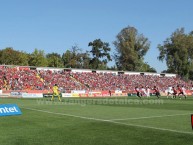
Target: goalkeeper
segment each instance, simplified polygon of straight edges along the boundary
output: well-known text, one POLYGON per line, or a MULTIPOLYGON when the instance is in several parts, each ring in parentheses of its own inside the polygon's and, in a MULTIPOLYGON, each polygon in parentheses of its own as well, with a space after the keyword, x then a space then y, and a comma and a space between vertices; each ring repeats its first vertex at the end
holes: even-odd
POLYGON ((52 89, 53 93, 51 100, 52 101, 53 101, 55 96, 58 96, 59 101, 61 102, 61 100, 58 87, 57 84, 55 84, 52 89))

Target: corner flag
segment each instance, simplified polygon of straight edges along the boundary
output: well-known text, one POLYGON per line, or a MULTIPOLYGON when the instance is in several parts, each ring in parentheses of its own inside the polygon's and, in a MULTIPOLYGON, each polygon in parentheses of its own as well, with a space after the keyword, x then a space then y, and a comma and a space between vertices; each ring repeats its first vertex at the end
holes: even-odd
POLYGON ((193 128, 193 114, 191 114, 191 118, 192 130, 193 128))

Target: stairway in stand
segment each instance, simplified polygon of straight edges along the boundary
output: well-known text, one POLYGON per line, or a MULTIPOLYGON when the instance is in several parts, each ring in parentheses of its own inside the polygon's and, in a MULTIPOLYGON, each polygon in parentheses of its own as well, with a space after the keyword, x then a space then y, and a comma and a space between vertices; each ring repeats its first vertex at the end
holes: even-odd
POLYGON ((87 85, 82 83, 78 80, 72 76, 70 74, 70 77, 73 81, 81 86, 88 88, 90 87, 87 85))

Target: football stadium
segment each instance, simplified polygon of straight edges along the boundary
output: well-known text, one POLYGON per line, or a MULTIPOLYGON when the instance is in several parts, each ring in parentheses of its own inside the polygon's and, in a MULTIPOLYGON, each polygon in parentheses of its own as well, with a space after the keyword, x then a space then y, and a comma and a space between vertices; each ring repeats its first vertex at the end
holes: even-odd
POLYGON ((15 112, 7 107, 6 109, 0 108, 0 112, 6 115, 1 117, 0 128, 1 128, 0 139, 0 143, 4 145, 20 144, 47 144, 98 144, 153 144, 192 144, 192 139, 193 133, 192 131, 191 116, 193 108, 192 87, 190 83, 184 81, 173 74, 165 74, 115 71, 95 70, 97 71, 78 69, 66 69, 37 67, 11 66, 2 66, 0 71, 1 81, 1 91, 0 95, 1 104, 17 104, 22 114, 10 115, 9 112, 15 112), (155 96, 153 89, 150 89, 150 96, 143 94, 140 99, 136 94, 135 87, 137 85, 153 87, 155 82, 160 89, 160 99, 155 96), (179 82, 187 87, 184 93, 187 95, 186 100, 183 96, 174 98, 172 94, 167 97, 167 86, 176 86, 179 82), (51 99, 53 93, 51 87, 57 84, 60 90, 61 102, 56 95, 52 102, 51 99))
POLYGON ((0 4, 0 128, 0 145, 193 145, 193 18, 193 0, 177 0, 173 1, 163 0, 88 0, 2 0, 0 4))

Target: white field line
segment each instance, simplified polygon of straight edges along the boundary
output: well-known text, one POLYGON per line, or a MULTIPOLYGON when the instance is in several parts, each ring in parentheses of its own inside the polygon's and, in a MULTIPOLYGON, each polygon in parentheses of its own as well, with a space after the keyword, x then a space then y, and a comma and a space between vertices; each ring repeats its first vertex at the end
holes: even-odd
POLYGON ((51 114, 63 116, 65 116, 79 118, 89 120, 99 121, 103 122, 107 122, 120 125, 130 126, 142 128, 146 128, 151 129, 165 131, 178 133, 185 134, 189 134, 193 135, 193 132, 180 131, 176 130, 161 128, 154 127, 148 126, 138 125, 134 124, 130 124, 119 122, 114 121, 112 120, 100 119, 87 117, 74 115, 70 114, 63 113, 59 113, 43 110, 33 108, 29 108, 21 107, 21 108, 33 111, 41 112, 51 114))
POLYGON ((142 117, 130 118, 116 119, 110 119, 113 121, 117 121, 128 120, 132 120, 145 119, 158 118, 166 117, 179 116, 187 115, 191 115, 191 113, 185 113, 183 114, 176 114, 166 115, 154 116, 142 117))

